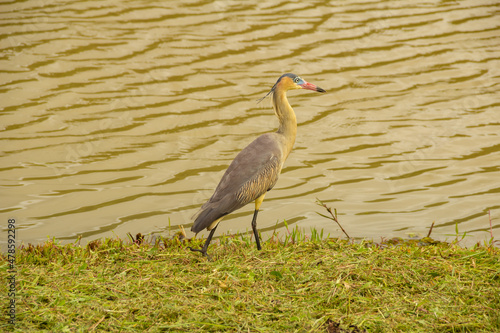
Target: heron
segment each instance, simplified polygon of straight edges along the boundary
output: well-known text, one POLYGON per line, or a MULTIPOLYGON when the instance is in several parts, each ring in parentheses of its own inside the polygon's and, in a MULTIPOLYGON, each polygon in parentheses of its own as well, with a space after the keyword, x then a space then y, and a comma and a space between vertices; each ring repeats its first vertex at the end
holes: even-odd
POLYGON ((272 88, 260 101, 271 94, 273 108, 279 121, 279 126, 276 132, 260 135, 237 155, 226 170, 213 194, 207 202, 203 204, 198 212, 193 216, 194 220, 191 230, 196 234, 206 228, 210 232, 202 249, 195 249, 189 246, 189 250, 200 252, 208 258, 207 250, 218 225, 225 216, 251 202, 255 202, 255 208, 251 224, 257 248, 261 251, 261 246, 257 226, 257 216, 261 205, 267 192, 271 190, 276 184, 284 163, 291 151, 295 141, 297 130, 297 123, 296 116, 288 101, 286 94, 288 90, 297 89, 305 89, 323 93, 325 90, 311 83, 292 73, 286 73, 279 78, 272 88))

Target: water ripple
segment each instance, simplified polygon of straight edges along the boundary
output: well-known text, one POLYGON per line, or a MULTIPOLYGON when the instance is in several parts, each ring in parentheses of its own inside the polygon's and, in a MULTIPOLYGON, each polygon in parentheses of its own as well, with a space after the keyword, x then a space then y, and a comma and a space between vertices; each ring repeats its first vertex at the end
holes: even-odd
MULTIPOLYGON (((268 101, 256 104, 283 72, 294 72, 329 91, 322 95, 292 91, 288 97, 298 116, 298 133, 295 148, 285 165, 277 186, 266 197, 259 223, 264 233, 295 224, 306 229, 314 227, 340 237, 336 226, 313 213, 321 209, 314 204, 316 197, 336 207, 350 235, 371 238, 425 234, 434 221, 433 236, 443 238, 456 230, 467 231, 472 242, 484 239, 491 218, 495 235, 499 238, 500 139, 498 109, 500 54, 499 20, 500 4, 486 0, 432 3, 421 1, 377 2, 318 1, 311 3, 260 3, 208 1, 150 3, 138 0, 126 2, 47 2, 29 1, 0 3, 0 73, 1 160, 2 214, 17 219, 25 243, 43 240, 49 235, 68 241, 83 235, 85 241, 96 237, 144 233, 163 233, 178 225, 191 226, 191 216, 211 194, 232 158, 258 135, 274 130, 278 125, 268 101)), ((218 232, 235 232, 249 229, 251 206, 228 216, 218 232)))

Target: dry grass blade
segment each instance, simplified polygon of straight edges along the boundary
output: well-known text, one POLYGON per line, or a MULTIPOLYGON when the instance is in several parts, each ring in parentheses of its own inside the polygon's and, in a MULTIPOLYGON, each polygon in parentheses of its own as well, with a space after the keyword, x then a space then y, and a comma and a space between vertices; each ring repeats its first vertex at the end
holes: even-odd
POLYGON ((98 320, 100 321, 98 321, 93 325, 89 328, 89 332, 94 331, 100 323, 104 321, 105 317, 104 315, 103 317, 98 320))

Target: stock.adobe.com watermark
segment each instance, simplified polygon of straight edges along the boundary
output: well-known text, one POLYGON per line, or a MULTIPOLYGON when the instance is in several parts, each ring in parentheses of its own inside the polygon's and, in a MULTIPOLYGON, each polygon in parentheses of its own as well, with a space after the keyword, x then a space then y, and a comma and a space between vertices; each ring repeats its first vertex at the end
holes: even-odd
POLYGON ((10 324, 15 324, 16 318, 16 269, 15 265, 16 247, 16 229, 15 225, 16 221, 15 219, 8 219, 8 262, 7 283, 8 303, 7 310, 10 324))

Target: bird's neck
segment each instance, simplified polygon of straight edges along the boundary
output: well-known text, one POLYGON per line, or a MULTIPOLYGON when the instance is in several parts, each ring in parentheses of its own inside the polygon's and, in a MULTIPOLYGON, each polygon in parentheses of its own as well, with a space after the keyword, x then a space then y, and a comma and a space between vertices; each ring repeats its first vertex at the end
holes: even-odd
POLYGON ((286 155, 287 157, 292 148, 295 141, 297 130, 297 123, 296 116, 286 97, 286 92, 278 90, 273 95, 273 107, 279 120, 279 127, 277 133, 283 135, 285 138, 287 149, 286 155))

